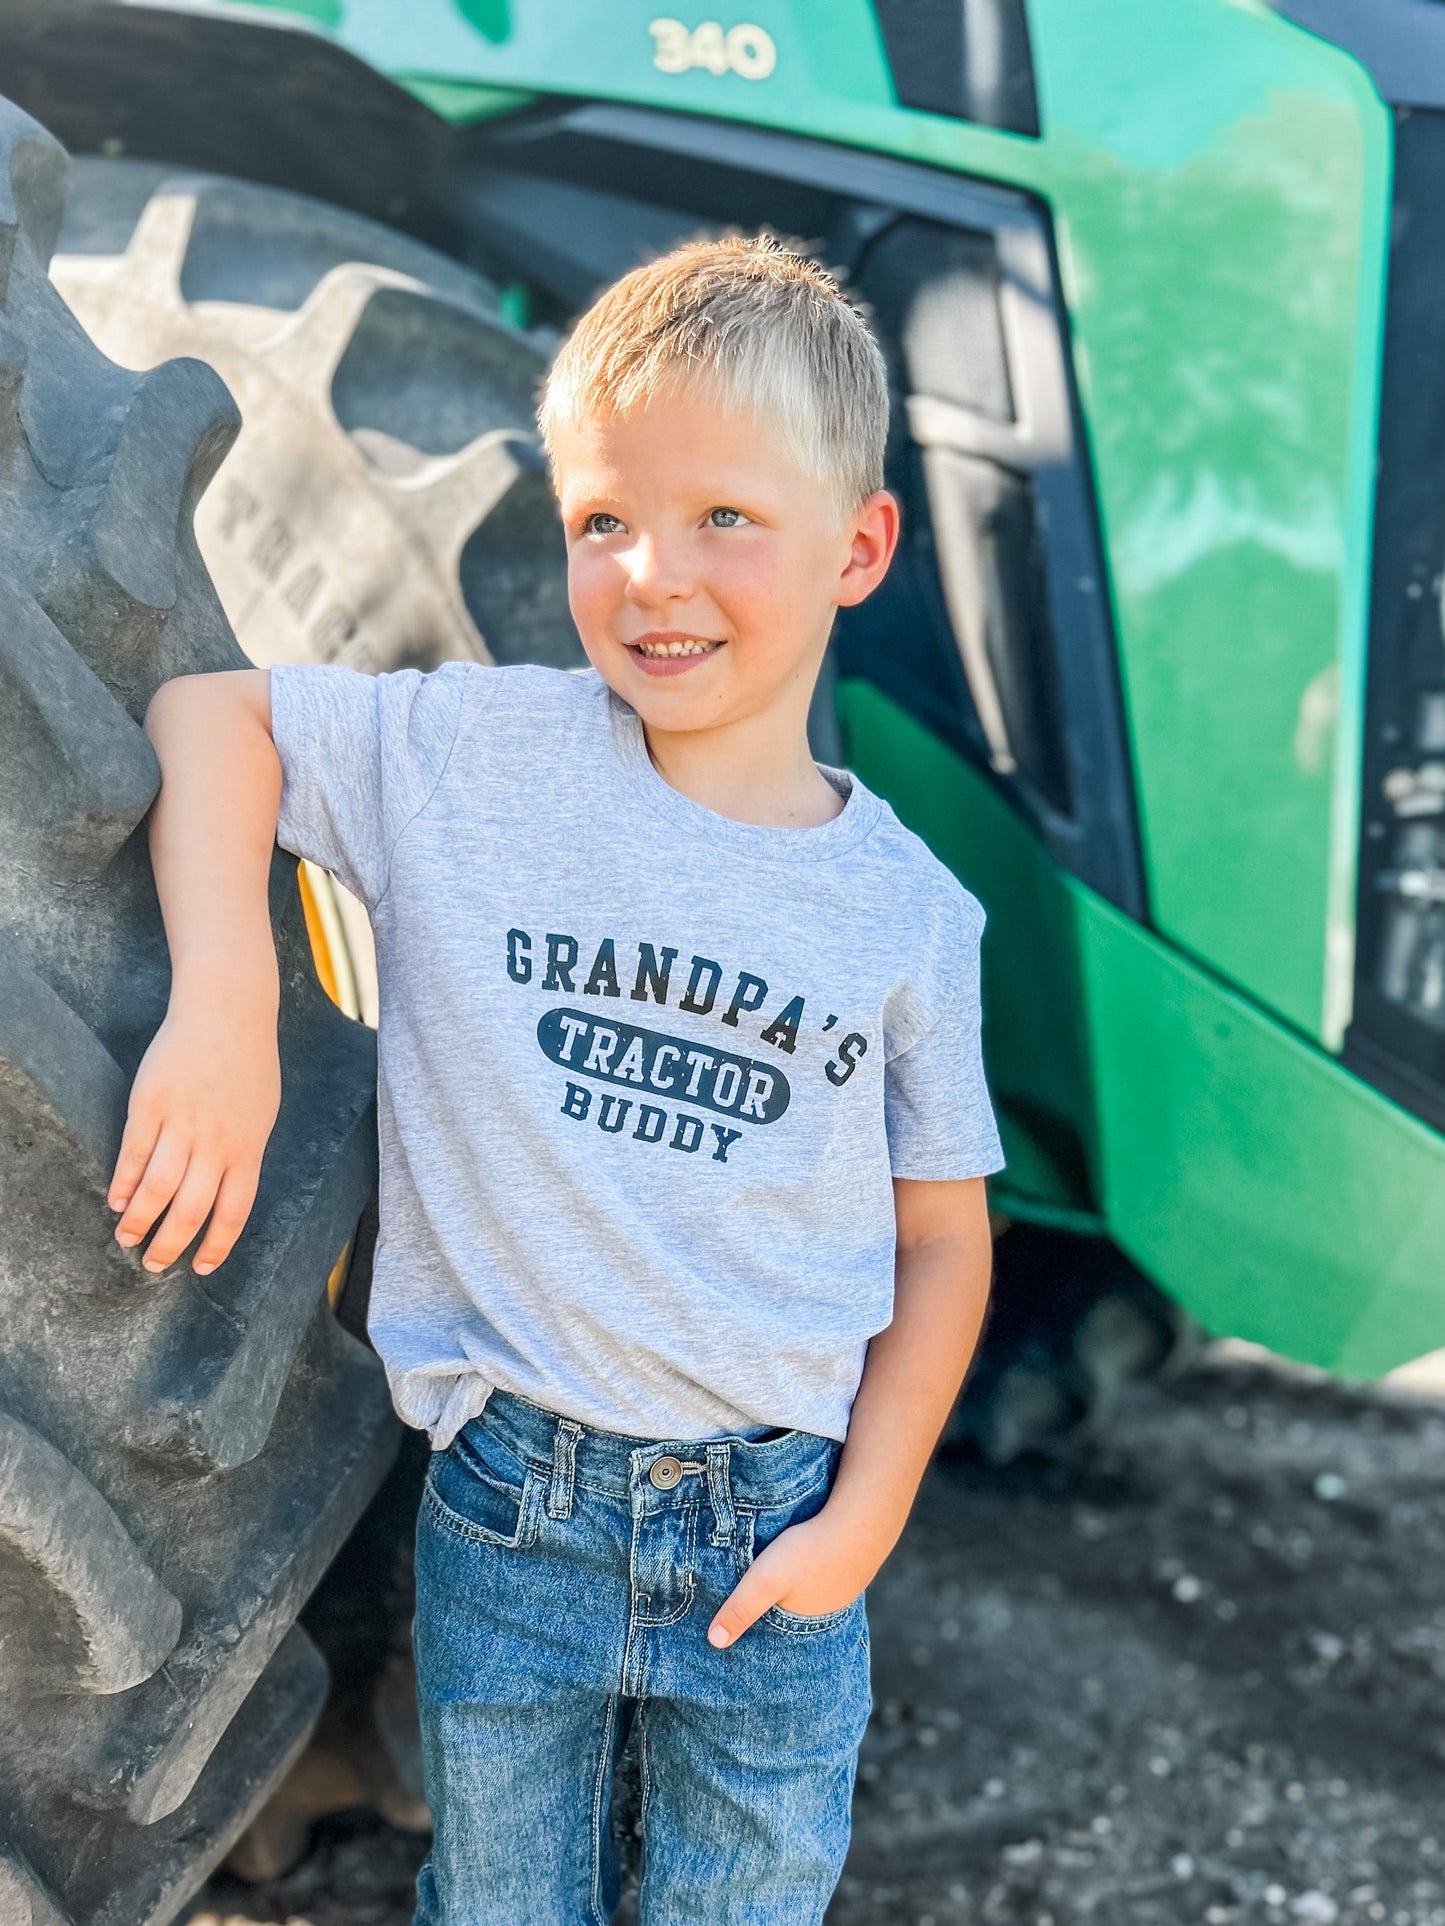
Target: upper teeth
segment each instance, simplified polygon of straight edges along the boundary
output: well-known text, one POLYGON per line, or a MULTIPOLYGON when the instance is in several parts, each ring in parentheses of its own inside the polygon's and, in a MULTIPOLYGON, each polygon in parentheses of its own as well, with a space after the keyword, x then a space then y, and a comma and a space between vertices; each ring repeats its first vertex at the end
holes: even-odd
POLYGON ((704 653, 718 645, 714 642, 698 639, 690 639, 683 641, 672 641, 664 643, 641 642, 637 645, 642 653, 650 657, 688 655, 704 653))

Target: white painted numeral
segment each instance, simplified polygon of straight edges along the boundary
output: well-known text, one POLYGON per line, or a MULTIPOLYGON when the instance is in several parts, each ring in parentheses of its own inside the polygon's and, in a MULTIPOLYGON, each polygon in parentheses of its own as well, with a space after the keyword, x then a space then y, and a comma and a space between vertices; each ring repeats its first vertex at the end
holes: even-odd
POLYGON ((760 81, 770 77, 776 66, 777 55, 774 40, 761 26, 744 22, 725 31, 718 21, 704 21, 691 31, 683 22, 668 16, 652 20, 649 30, 655 40, 654 65, 663 73, 680 74, 700 66, 717 76, 731 72, 746 80, 760 81))
POLYGON ((767 78, 774 72, 777 57, 775 43, 765 30, 755 24, 740 24, 731 29, 726 38, 729 62, 733 72, 745 79, 759 81, 767 78))
POLYGON ((655 40, 654 65, 664 73, 678 74, 687 71, 691 64, 691 36, 685 25, 676 19, 661 17, 652 21, 649 30, 655 40))
POLYGON ((730 63, 723 29, 718 22, 705 21, 697 27, 691 37, 690 64, 705 66, 712 74, 720 76, 728 71, 730 63))

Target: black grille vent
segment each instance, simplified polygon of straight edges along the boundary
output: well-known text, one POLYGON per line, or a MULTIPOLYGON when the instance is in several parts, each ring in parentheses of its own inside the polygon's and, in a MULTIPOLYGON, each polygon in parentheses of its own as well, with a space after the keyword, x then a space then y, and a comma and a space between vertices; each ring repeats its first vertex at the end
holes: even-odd
POLYGON ((1040 128, 1024 0, 874 0, 899 101, 904 106, 1037 137, 1040 128))

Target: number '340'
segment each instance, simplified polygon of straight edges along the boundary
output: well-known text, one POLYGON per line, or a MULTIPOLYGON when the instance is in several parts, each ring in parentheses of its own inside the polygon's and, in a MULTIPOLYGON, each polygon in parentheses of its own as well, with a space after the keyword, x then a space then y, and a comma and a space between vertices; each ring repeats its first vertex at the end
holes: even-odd
POLYGON ((677 75, 699 66, 718 76, 731 72, 746 80, 760 81, 771 75, 776 65, 776 46, 771 36, 757 24, 742 23, 725 30, 718 21, 704 21, 692 30, 675 18, 660 17, 651 21, 649 30, 655 40, 654 65, 663 72, 677 75))

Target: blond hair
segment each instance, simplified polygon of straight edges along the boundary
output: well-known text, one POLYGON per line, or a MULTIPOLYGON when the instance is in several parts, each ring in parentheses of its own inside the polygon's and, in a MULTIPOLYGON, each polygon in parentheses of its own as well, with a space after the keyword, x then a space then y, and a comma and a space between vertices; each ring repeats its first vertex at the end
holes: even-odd
POLYGON ((824 268, 768 235, 693 242, 629 273, 605 290, 578 321, 551 368, 539 410, 539 425, 549 460, 554 460, 557 426, 621 417, 694 381, 712 389, 725 407, 742 409, 777 426, 803 470, 829 490, 841 517, 882 486, 889 390, 883 356, 864 318, 824 268))

